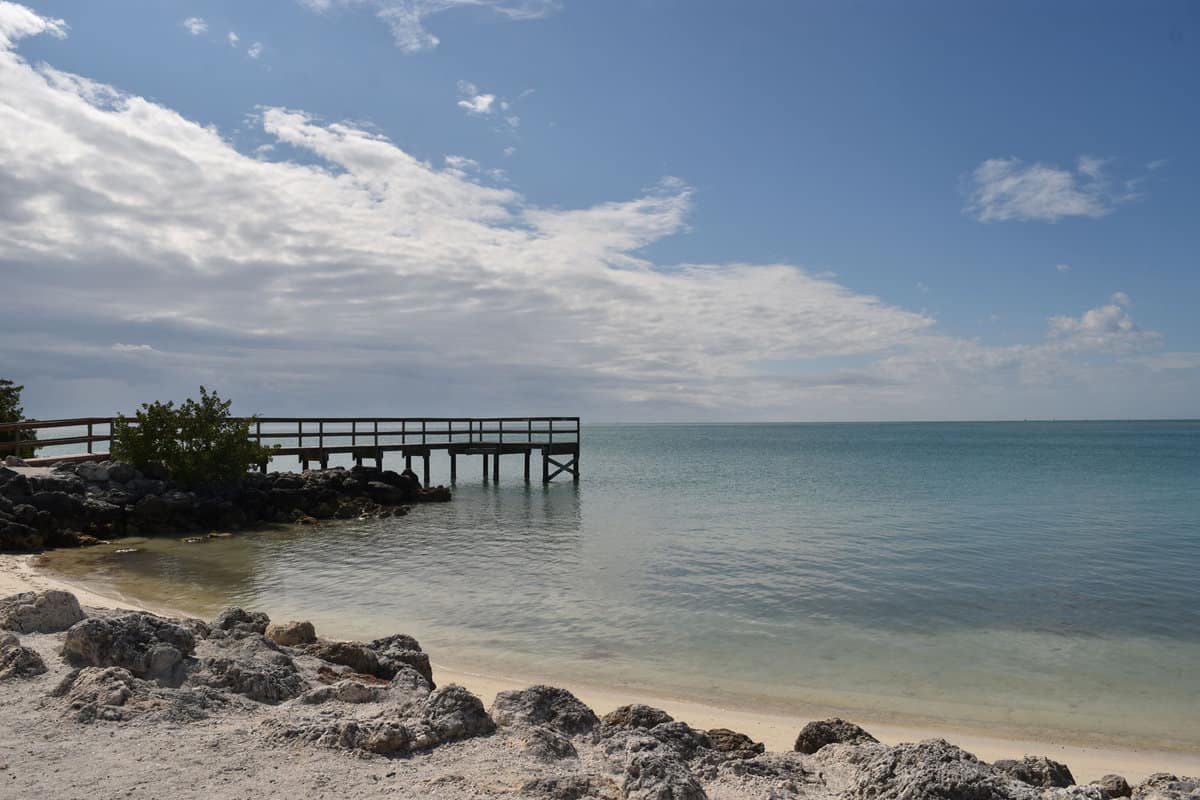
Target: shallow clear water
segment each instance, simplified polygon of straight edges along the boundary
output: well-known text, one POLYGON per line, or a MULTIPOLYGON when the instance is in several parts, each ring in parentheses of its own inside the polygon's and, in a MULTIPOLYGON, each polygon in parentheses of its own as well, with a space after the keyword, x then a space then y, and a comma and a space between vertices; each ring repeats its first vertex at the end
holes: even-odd
POLYGON ((519 456, 505 461, 499 486, 480 483, 478 459, 461 459, 454 503, 416 508, 407 518, 269 531, 191 545, 172 539, 138 540, 135 553, 115 554, 112 547, 52 553, 47 561, 55 569, 105 582, 134 597, 207 614, 228 603, 269 610, 276 618, 310 618, 327 635, 365 637, 403 630, 415 634, 438 661, 468 668, 636 686, 678 695, 781 709, 824 706, 875 719, 933 718, 1010 732, 1119 740, 1191 748, 1200 746, 1200 422, 1010 423, 595 426, 583 431, 582 483, 524 486, 519 456))

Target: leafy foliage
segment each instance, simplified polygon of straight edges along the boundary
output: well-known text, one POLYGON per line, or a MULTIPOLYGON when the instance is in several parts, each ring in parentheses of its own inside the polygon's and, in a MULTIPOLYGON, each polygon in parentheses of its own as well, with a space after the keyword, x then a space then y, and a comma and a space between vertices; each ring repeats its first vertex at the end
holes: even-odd
POLYGON ((188 399, 176 408, 173 402, 143 404, 133 420, 119 415, 113 425, 112 457, 145 469, 160 464, 165 466, 172 479, 187 485, 234 480, 244 474, 248 468, 270 459, 271 449, 253 443, 249 438, 252 419, 236 419, 229 416, 231 401, 222 400, 215 391, 210 393, 201 385, 199 400, 188 399))
MULTIPOLYGON (((24 411, 20 403, 24 385, 16 385, 13 381, 6 379, 0 379, 0 423, 13 423, 25 421, 24 411)), ((24 431, 0 432, 0 442, 32 441, 36 439, 36 431, 32 430, 24 431)), ((7 454, 13 453, 23 458, 34 456, 34 448, 22 448, 16 451, 6 450, 0 453, 0 460, 7 454)))

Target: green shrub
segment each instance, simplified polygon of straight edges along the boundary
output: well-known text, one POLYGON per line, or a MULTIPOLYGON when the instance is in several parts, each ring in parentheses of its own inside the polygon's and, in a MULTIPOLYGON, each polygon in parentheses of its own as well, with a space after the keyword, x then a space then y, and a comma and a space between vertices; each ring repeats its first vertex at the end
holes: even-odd
POLYGON ((231 401, 222 401, 216 392, 209 393, 202 385, 199 402, 190 398, 177 408, 173 402, 144 404, 132 420, 119 415, 113 425, 112 457, 132 464, 140 469, 152 468, 156 464, 164 465, 173 480, 186 485, 235 480, 252 466, 268 461, 272 451, 249 440, 252 419, 236 419, 229 416, 231 401))
MULTIPOLYGON (((24 386, 15 384, 9 379, 0 379, 0 423, 14 423, 34 420, 25 420, 23 409, 20 404, 21 396, 24 386)), ((0 432, 0 442, 19 442, 36 440, 37 434, 36 430, 24 430, 21 431, 0 432)), ((22 458, 28 458, 34 455, 34 448, 21 448, 14 451, 6 449, 0 452, 0 462, 7 454, 14 454, 22 458)))

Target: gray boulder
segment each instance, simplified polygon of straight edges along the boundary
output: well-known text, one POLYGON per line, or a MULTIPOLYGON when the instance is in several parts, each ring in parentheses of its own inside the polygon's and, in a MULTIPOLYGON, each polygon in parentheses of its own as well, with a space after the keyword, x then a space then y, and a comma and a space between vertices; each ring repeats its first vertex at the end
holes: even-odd
POLYGON ((298 697, 309 689, 308 683, 301 677, 291 657, 277 649, 273 642, 261 636, 246 636, 239 637, 213 638, 205 642, 199 661, 199 667, 188 676, 188 685, 228 690, 260 703, 274 704, 298 697))
POLYGON ((1005 759, 993 762, 994 767, 1022 782, 1036 787, 1047 788, 1064 788, 1075 784, 1075 779, 1066 765, 1041 756, 1026 756, 1021 761, 1005 759))
POLYGON ((31 633, 54 633, 64 631, 86 617, 75 596, 68 592, 57 590, 48 590, 37 592, 26 592, 0 599, 0 628, 24 634, 31 633))
POLYGON ((62 703, 66 715, 77 722, 88 723, 100 720, 121 721, 144 715, 170 722, 186 722, 205 718, 212 709, 228 706, 228 697, 206 689, 164 689, 151 682, 139 679, 126 670, 118 667, 86 667, 69 673, 51 695, 62 703))
POLYGON ((1132 800, 1200 800, 1200 777, 1179 776, 1169 773, 1154 773, 1132 791, 1132 800))
POLYGON ((136 677, 155 680, 164 685, 178 686, 185 676, 185 660, 194 654, 195 639, 190 631, 172 621, 143 612, 132 612, 110 617, 95 617, 79 621, 67 631, 63 645, 63 655, 73 666, 121 667, 136 677))
POLYGON ((543 685, 537 685, 526 689, 501 692, 496 697, 491 710, 492 719, 501 727, 525 725, 544 725, 569 736, 591 732, 600 723, 594 712, 567 690, 543 685))
POLYGON ((108 476, 110 481, 118 483, 124 483, 138 478, 138 472, 133 466, 127 463, 118 461, 112 462, 108 465, 108 476))
POLYGON ((379 660, 376 652, 366 645, 358 642, 342 642, 319 641, 295 648, 297 651, 330 663, 346 666, 356 673, 375 676, 379 669, 379 660))
POLYGON ((707 795, 697 779, 680 761, 655 751, 648 751, 635 754, 625 767, 621 788, 624 796, 630 800, 707 800, 707 795))
POLYGON ((836 743, 855 744, 876 743, 878 740, 856 724, 837 718, 832 718, 824 720, 810 722, 799 733, 794 746, 794 750, 806 754, 814 754, 827 745, 836 743))
POLYGON ((16 636, 12 634, 5 633, 0 635, 0 681, 12 678, 29 678, 45 673, 47 669, 45 662, 37 652, 22 646, 16 636))
POLYGON ((543 800, 589 800, 593 798, 612 796, 607 786, 597 777, 580 774, 550 776, 529 780, 521 788, 521 797, 541 798, 543 800))
POLYGON ((400 671, 402 667, 410 667, 422 675, 432 686, 436 686, 433 677, 429 658, 415 638, 404 634, 395 634, 390 636, 374 640, 368 645, 378 656, 378 667, 375 673, 378 677, 390 679, 400 671))
POLYGON ((110 471, 107 465, 90 462, 85 462, 78 465, 75 474, 83 480, 89 483, 107 483, 110 479, 110 471))
POLYGON ((1101 789, 1110 800, 1115 800, 1115 798, 1130 797, 1132 793, 1131 787, 1123 776, 1116 774, 1106 774, 1093 783, 1101 789))
POLYGON ((211 635, 217 638, 239 638, 259 636, 264 635, 271 620, 264 612, 248 612, 239 607, 227 607, 220 612, 210 625, 211 635))
POLYGON ((528 728, 524 728, 518 736, 523 752, 540 761, 551 762, 567 758, 577 757, 578 753, 569 738, 554 730, 543 726, 535 726, 528 728))

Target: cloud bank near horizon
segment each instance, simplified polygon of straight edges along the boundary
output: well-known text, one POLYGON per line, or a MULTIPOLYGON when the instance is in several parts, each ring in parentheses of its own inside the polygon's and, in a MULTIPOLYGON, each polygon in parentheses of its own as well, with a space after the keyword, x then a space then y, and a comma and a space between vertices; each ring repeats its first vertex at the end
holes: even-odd
POLYGON ((15 311, 3 317, 0 361, 48 407, 41 416, 126 409, 143 400, 182 396, 204 382, 239 400, 243 411, 319 411, 415 413, 582 413, 609 418, 886 418, 1062 415, 1058 405, 1083 392, 1103 393, 1119 416, 1137 381, 1195 382, 1194 354, 1163 353, 1161 337, 1134 324, 1124 294, 1094 309, 1050 318, 1043 341, 996 347, 941 333, 935 320, 791 264, 654 264, 642 248, 685 230, 696 193, 681 179, 667 177, 638 196, 575 209, 542 208, 514 189, 481 184, 453 153, 438 166, 415 158, 379 133, 285 108, 260 108, 255 122, 281 151, 302 154, 303 160, 240 152, 216 130, 185 118, 170 108, 84 77, 22 60, 12 46, 25 35, 66 35, 67 26, 12 3, 0 3, 0 128, 17 134, 0 138, 0 273, 15 290, 15 311))

